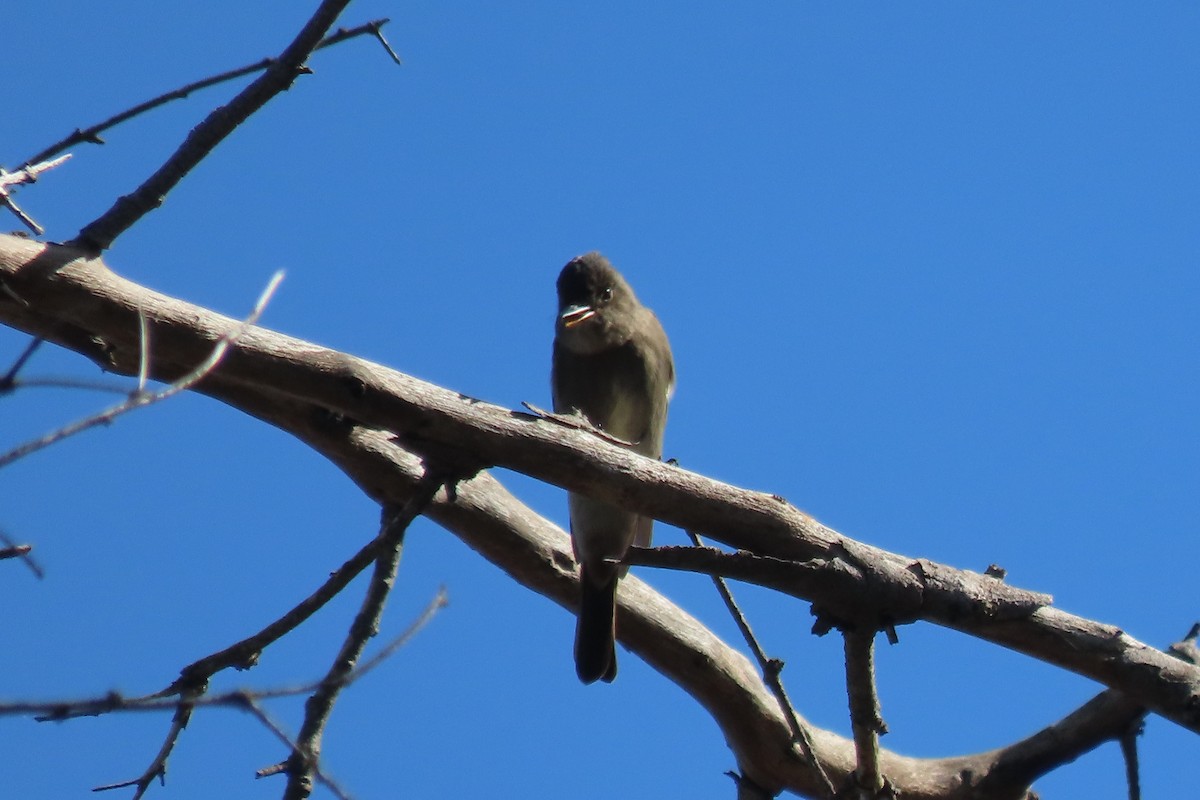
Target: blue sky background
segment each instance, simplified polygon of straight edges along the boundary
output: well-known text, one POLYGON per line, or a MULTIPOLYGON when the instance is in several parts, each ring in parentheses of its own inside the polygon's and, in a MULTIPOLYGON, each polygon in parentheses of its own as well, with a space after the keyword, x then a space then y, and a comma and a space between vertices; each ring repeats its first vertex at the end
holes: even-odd
MULTIPOLYGON (((444 4, 363 0, 342 17, 347 26, 388 15, 399 69, 367 38, 316 54, 309 75, 246 124, 107 255, 110 265, 135 281, 229 314, 244 314, 276 268, 288 275, 262 323, 502 405, 547 404, 555 274, 571 256, 595 248, 612 257, 671 334, 679 376, 665 450, 687 467, 742 486, 779 493, 840 531, 884 548, 978 570, 999 562, 1015 585, 1052 593, 1062 609, 1115 624, 1144 641, 1165 647, 1200 616, 1194 573, 1200 478, 1196 321, 1200 196, 1200 7, 1187 3, 774 3, 444 4)), ((258 629, 305 595, 375 531, 377 511, 340 472, 283 434, 203 397, 180 397, 34 456, 0 473, 0 527, 33 545, 48 574, 40 583, 13 561, 0 568, 6 644, 0 656, 0 697, 43 698, 161 689, 187 663, 258 629)), ((580 687, 570 664, 571 616, 513 583, 434 524, 414 526, 382 635, 398 634, 444 583, 452 603, 417 640, 347 694, 336 708, 325 746, 327 770, 357 797, 730 797, 733 760, 716 726, 678 689, 628 654, 613 687, 580 687)), ((316 3, 90 4, 49 0, 7 8, 0 162, 10 168, 61 136, 180 84, 279 52, 316 3)), ((998 747, 1059 718, 1099 690, 1092 682, 924 624, 902 628, 900 646, 880 645, 878 669, 888 748, 927 757, 998 747)), ((0 786, 7 797, 85 797, 92 786, 137 776, 156 751, 169 718, 150 714, 47 724, 0 718, 0 786)), ((67 238, 141 181, 234 86, 209 90, 113 131, 18 199, 58 240, 67 238)), ((219 709, 195 717, 172 759, 164 797, 278 797, 283 781, 251 777, 285 753, 252 718, 219 709)), ((811 637, 808 604, 741 587, 738 592, 771 653, 787 659, 790 694, 812 723, 848 733, 839 639, 811 637)), ((287 685, 322 674, 361 595, 362 583, 246 673, 221 676, 216 687, 287 685)), ((113 401, 104 395, 34 388, 0 400, 0 451, 113 401)), ((1200 753, 1195 736, 1154 718, 1141 741, 1145 796, 1173 794, 1200 753)), ((1037 784, 1043 796, 1125 797, 1119 752, 1111 744, 1037 784)), ((705 578, 640 573, 728 638, 736 635, 705 578)), ((564 493, 516 475, 501 476, 526 502, 564 523, 564 493)), ((24 374, 101 377, 85 359, 46 347, 24 374)), ((27 338, 0 329, 0 366, 18 355, 27 338)), ((271 708, 294 731, 300 704, 280 701, 271 708)), ((660 525, 658 542, 681 543, 679 532, 660 525)))

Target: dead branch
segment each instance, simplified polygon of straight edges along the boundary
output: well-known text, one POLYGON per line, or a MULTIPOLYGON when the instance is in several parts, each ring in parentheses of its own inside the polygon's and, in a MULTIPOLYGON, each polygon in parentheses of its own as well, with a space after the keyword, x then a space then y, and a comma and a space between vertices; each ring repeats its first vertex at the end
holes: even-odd
POLYGON ((843 631, 847 690, 857 765, 854 780, 858 796, 866 800, 877 800, 883 796, 885 783, 880 767, 879 736, 887 731, 881 712, 875 682, 874 659, 874 645, 875 631, 871 629, 849 629, 843 631))
MULTIPOLYGON (((76 700, 24 701, 0 701, 0 716, 33 716, 37 722, 60 722, 78 717, 97 716, 114 713, 174 711, 184 704, 196 707, 238 707, 247 697, 257 702, 308 694, 320 687, 325 678, 295 686, 270 689, 253 689, 242 688, 220 693, 197 694, 189 698, 165 695, 161 692, 137 697, 127 697, 117 692, 76 700)), ((447 592, 443 587, 430 601, 426 607, 402 633, 395 637, 367 661, 352 670, 342 681, 343 687, 353 684, 412 640, 448 602, 447 592)))
POLYGON ((110 209, 82 229, 73 240, 73 245, 98 254, 109 248, 115 239, 146 214, 160 206, 167 194, 224 139, 244 121, 278 94, 288 89, 298 76, 309 71, 304 63, 350 0, 324 0, 300 32, 278 57, 271 61, 263 73, 228 103, 218 108, 188 133, 185 140, 160 168, 131 193, 120 197, 110 209))
MULTIPOLYGON (((831 590, 806 598, 836 606, 847 602, 846 590, 882 601, 875 613, 904 620, 923 619, 974 635, 1086 676, 1120 690, 1147 707, 1189 729, 1200 733, 1200 709, 1191 699, 1200 688, 1200 672, 1108 625, 1087 620, 1041 604, 1043 596, 1014 589, 991 577, 881 550, 841 535, 773 495, 746 490, 640 456, 576 430, 469 398, 373 363, 259 328, 247 331, 236 350, 199 388, 203 391, 236 385, 271 395, 287 395, 303 404, 394 432, 405 446, 433 458, 469 457, 480 462, 507 467, 571 490, 583 492, 781 562, 796 562, 812 576, 814 589, 828 582, 831 590)), ((207 347, 239 323, 124 280, 76 249, 0 236, 0 280, 33 307, 0 300, 0 321, 70 347, 114 371, 134 374, 138 367, 137 314, 146 313, 157 343, 152 355, 153 378, 174 381, 207 354, 207 347)))
MULTIPOLYGON (((823 785, 794 744, 793 734, 776 701, 746 661, 687 614, 630 575, 622 592, 622 641, 663 674, 697 698, 720 725, 744 773, 738 776, 738 789, 758 797, 775 796, 782 788, 812 796, 822 796, 823 785)), ((1013 745, 985 753, 941 759, 909 759, 884 750, 880 754, 883 773, 903 796, 945 800, 1025 797, 1025 788, 1041 775, 1118 735, 1142 710, 1119 693, 1109 690, 1066 718, 1013 745)), ((454 499, 439 494, 428 514, 522 584, 571 610, 576 600, 575 569, 566 534, 519 503, 486 473, 458 486, 454 499)), ((308 406, 243 388, 227 387, 213 394, 267 422, 289 431, 340 466, 366 492, 381 502, 398 502, 421 475, 420 458, 395 446, 391 434, 312 414, 308 406)), ((807 724, 821 765, 842 786, 856 767, 853 742, 807 724)))
POLYGON ((44 229, 16 205, 9 190, 10 186, 36 182, 40 174, 56 167, 67 161, 72 156, 68 154, 51 161, 37 160, 40 162, 30 164, 15 172, 8 172, 0 167, 0 204, 8 209, 28 228, 36 235, 44 234, 44 229))
MULTIPOLYGON (((781 660, 768 657, 762 647, 723 577, 719 575, 711 575, 712 581, 757 663, 763 680, 775 697, 803 757, 809 764, 820 783, 824 796, 831 797, 835 796, 835 789, 813 751, 812 735, 793 705, 780 677, 784 664, 781 660)), ((702 538, 689 530, 687 534, 697 548, 703 546, 702 538)))
MULTIPOLYGON (((268 56, 255 63, 232 69, 182 86, 125 110, 103 121, 84 128, 77 128, 67 136, 26 160, 26 165, 44 161, 78 144, 105 144, 101 134, 120 124, 172 101, 189 97, 194 92, 267 69, 275 61, 268 56)), ((313 48, 313 52, 362 35, 372 35, 379 41, 394 62, 401 63, 399 58, 383 36, 382 29, 390 20, 383 18, 348 29, 342 28, 323 39, 313 48)))
POLYGON ((0 379, 0 395, 12 391, 16 385, 17 377, 21 370, 44 341, 39 337, 33 337, 29 343, 6 373, 0 379))
POLYGON ((32 545, 26 544, 19 544, 8 536, 4 531, 0 528, 0 559, 6 559, 19 558, 39 580, 44 577, 44 572, 40 566, 31 554, 33 549, 32 545))
POLYGON ((138 314, 139 348, 138 385, 125 400, 107 409, 64 426, 0 454, 0 468, 76 434, 98 426, 111 424, 116 418, 134 410, 158 403, 193 387, 216 369, 228 351, 251 325, 257 322, 283 278, 283 272, 279 271, 272 276, 251 312, 238 327, 221 336, 206 358, 190 371, 159 391, 149 393, 145 389, 145 380, 149 368, 148 333, 142 315, 138 314))
MULTIPOLYGON (((142 797, 155 780, 165 780, 166 766, 182 732, 198 707, 231 707, 248 711, 291 749, 301 746, 267 715, 261 704, 265 700, 308 694, 328 689, 332 680, 327 674, 323 679, 295 687, 263 690, 238 689, 218 694, 205 694, 199 689, 171 698, 158 693, 141 697, 127 698, 113 691, 102 696, 73 701, 21 702, 0 702, 0 715, 34 715, 38 721, 61 721, 77 717, 127 712, 150 712, 173 711, 172 722, 162 744, 146 770, 136 778, 94 787, 96 792, 135 786, 134 800, 142 797)), ((369 660, 334 678, 338 689, 351 685, 407 644, 448 602, 443 588, 410 625, 369 660)), ((310 765, 313 777, 340 797, 345 794, 315 761, 310 765)))
MULTIPOLYGON (((1122 636, 1108 636, 1100 648, 1092 637, 1111 628, 1038 606, 1038 596, 1012 589, 996 579, 886 553, 838 535, 774 497, 731 487, 682 470, 636 458, 587 434, 475 401, 369 363, 256 328, 198 389, 298 436, 346 471, 370 495, 381 502, 403 503, 422 473, 420 457, 450 450, 509 465, 564 486, 589 492, 742 547, 758 546, 772 558, 798 563, 823 557, 841 582, 849 574, 867 594, 882 575, 903 588, 916 581, 928 596, 915 608, 930 617, 971 608, 972 591, 986 608, 1011 610, 980 632, 1057 658, 1055 636, 1072 631, 1081 673, 1107 677, 1131 697, 1112 694, 1050 728, 1069 723, 1078 733, 1069 747, 1078 749, 1119 735, 1108 727, 1148 697, 1176 721, 1189 722, 1188 714, 1157 681, 1187 688, 1197 672, 1187 665, 1163 666, 1166 655, 1122 636), (1125 652, 1138 655, 1141 666, 1101 665, 1125 652)), ((128 283, 77 251, 0 236, 0 280, 34 304, 0 300, 0 321, 84 353, 116 372, 135 373, 138 361, 137 312, 141 308, 152 331, 154 378, 166 379, 183 371, 189 359, 236 322, 128 283)), ((698 699, 720 725, 748 782, 772 793, 784 788, 812 795, 822 792, 818 779, 803 758, 776 701, 749 663, 685 613, 631 577, 622 587, 622 641, 698 699)), ((487 474, 459 483, 453 500, 441 492, 428 513, 523 584, 570 608, 575 602, 575 571, 565 534, 516 502, 487 474)), ((1039 775, 1067 758, 1043 737, 988 753, 940 759, 910 759, 882 749, 879 769, 895 790, 910 798, 1017 797, 1013 776, 1039 775)), ((837 785, 856 769, 853 742, 811 726, 814 754, 837 785)))
POLYGON ((335 657, 328 672, 306 703, 304 719, 296 746, 287 760, 288 783, 284 793, 285 800, 301 800, 312 794, 314 774, 319 763, 323 733, 335 703, 349 675, 353 673, 369 639, 376 634, 386 601, 391 592, 398 569, 405 534, 410 523, 424 511, 447 478, 437 470, 426 467, 425 472, 411 496, 401 509, 385 506, 374 572, 358 614, 353 621, 341 648, 335 657))

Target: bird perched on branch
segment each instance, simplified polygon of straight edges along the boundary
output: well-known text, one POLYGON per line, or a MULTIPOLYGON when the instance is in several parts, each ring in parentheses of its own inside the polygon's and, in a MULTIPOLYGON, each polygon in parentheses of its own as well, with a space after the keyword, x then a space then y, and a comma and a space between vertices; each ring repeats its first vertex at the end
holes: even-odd
MULTIPOLYGON (((597 251, 572 259, 563 269, 557 281, 558 311, 553 351, 552 378, 553 403, 556 413, 581 413, 592 425, 627 443, 632 450, 656 459, 661 457, 668 402, 674 387, 674 366, 668 338, 654 313, 641 304, 621 274, 597 251)), ((616 677, 615 628, 617 581, 628 570, 615 563, 624 557, 630 545, 649 546, 653 520, 575 492, 569 494, 570 523, 574 555, 580 566, 581 594, 575 641, 576 672, 582 682, 611 681, 616 677)))

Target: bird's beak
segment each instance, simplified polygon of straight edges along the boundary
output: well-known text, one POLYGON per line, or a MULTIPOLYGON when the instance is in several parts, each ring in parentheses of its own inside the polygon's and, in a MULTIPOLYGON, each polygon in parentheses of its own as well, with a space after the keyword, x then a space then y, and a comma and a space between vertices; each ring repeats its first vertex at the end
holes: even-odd
POLYGON ((592 306, 586 305, 573 305, 568 307, 560 313, 560 318, 565 328, 570 328, 583 322, 592 317, 596 314, 596 310, 592 306))

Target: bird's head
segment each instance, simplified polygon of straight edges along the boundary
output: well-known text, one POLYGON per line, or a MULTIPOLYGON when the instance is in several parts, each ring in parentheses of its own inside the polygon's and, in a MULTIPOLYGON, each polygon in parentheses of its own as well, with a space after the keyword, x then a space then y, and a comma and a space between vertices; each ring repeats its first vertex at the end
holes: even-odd
POLYGON ((626 342, 631 334, 631 325, 640 309, 640 305, 630 286, 604 256, 597 252, 591 252, 572 259, 563 269, 557 281, 558 305, 556 332, 561 341, 573 350, 587 352, 626 342))

